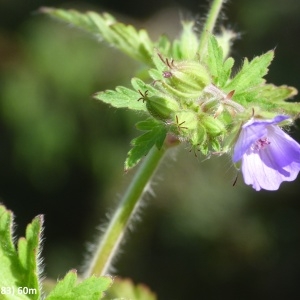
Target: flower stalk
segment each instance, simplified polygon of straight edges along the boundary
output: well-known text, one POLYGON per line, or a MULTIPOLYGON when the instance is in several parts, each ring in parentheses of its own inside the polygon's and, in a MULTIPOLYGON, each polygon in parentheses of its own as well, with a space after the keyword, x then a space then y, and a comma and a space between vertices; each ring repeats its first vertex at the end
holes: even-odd
MULTIPOLYGON (((114 257, 118 250, 129 224, 133 217, 135 212, 141 201, 143 195, 147 190, 148 185, 165 153, 167 149, 177 144, 178 140, 172 136, 167 136, 164 145, 159 151, 155 145, 145 158, 135 175, 132 181, 120 202, 120 203, 113 215, 104 234, 101 238, 93 257, 84 275, 85 278, 95 275, 99 276, 107 274, 112 263, 114 257)), ((206 48, 208 37, 208 32, 212 32, 224 1, 222 0, 213 0, 204 28, 200 43, 199 53, 201 57, 206 48)))
POLYGON ((166 145, 159 150, 155 147, 153 147, 144 160, 135 174, 119 205, 114 213, 106 230, 100 241, 100 242, 92 260, 84 276, 86 278, 95 275, 99 276, 103 275, 107 275, 113 259, 118 249, 130 222, 134 214, 142 199, 143 194, 146 192, 150 181, 167 149, 166 145))

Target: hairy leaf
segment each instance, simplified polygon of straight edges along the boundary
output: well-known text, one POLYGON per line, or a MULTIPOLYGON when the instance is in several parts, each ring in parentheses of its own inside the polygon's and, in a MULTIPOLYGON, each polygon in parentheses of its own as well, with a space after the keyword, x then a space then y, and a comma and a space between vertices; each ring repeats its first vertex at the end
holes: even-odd
POLYGON ((171 43, 169 39, 166 35, 161 35, 155 44, 155 47, 157 50, 158 48, 161 53, 162 54, 167 56, 171 55, 171 43))
POLYGON ((248 59, 245 59, 243 65, 241 69, 234 77, 225 87, 227 91, 235 90, 235 96, 244 93, 248 90, 265 82, 263 78, 268 72, 268 68, 274 56, 274 51, 270 51, 258 57, 256 57, 251 61, 249 63, 248 59))
POLYGON ((112 106, 118 108, 128 108, 133 110, 146 111, 146 106, 144 102, 142 101, 138 101, 141 97, 140 93, 127 88, 122 86, 118 86, 115 90, 108 90, 100 92, 94 94, 94 98, 111 105, 112 106))
POLYGON ((40 293, 39 280, 38 276, 40 272, 39 267, 40 267, 38 259, 39 258, 41 234, 42 229, 43 217, 39 216, 33 219, 32 223, 27 226, 25 238, 23 237, 18 240, 18 249, 15 248, 13 234, 13 214, 2 205, 0 205, 0 283, 0 287, 3 288, 7 287, 11 288, 11 293, 8 292, 1 295, 2 299, 40 299, 40 293))
POLYGON ((276 86, 272 84, 265 84, 258 88, 258 93, 260 101, 260 105, 263 106, 266 110, 271 108, 275 108, 279 105, 280 109, 282 109, 286 114, 291 115, 299 114, 300 110, 300 104, 298 101, 297 103, 290 101, 284 101, 291 98, 296 95, 297 95, 298 91, 293 87, 288 86, 284 85, 280 86, 276 86))
POLYGON ((297 95, 297 90, 293 87, 288 86, 284 85, 280 86, 276 86, 272 84, 265 84, 258 88, 258 92, 261 98, 267 99, 271 102, 281 102, 294 96, 297 95))
POLYGON ((87 299, 92 300, 99 300, 104 296, 104 292, 109 288, 112 283, 112 279, 109 277, 98 277, 94 276, 90 277, 79 283, 77 283, 77 274, 75 270, 71 270, 61 281, 59 281, 55 287, 49 294, 45 299, 46 300, 83 300, 87 299))
POLYGON ((133 78, 131 81, 131 83, 133 87, 136 91, 142 91, 140 92, 145 93, 147 91, 149 92, 148 95, 149 96, 157 94, 158 91, 152 86, 154 85, 147 84, 140 79, 138 78, 133 78))
POLYGON ((64 21, 99 37, 105 41, 110 45, 115 47, 133 58, 149 65, 152 65, 153 44, 146 30, 138 30, 131 25, 126 25, 117 21, 114 17, 107 13, 99 14, 92 12, 81 13, 75 10, 70 10, 47 8, 42 8, 41 11, 60 20, 64 21))
POLYGON ((141 130, 146 132, 140 136, 132 140, 130 144, 134 147, 128 152, 127 158, 125 162, 125 171, 126 171, 135 166, 144 156, 148 154, 148 153, 154 145, 159 149, 161 148, 165 139, 166 135, 166 128, 163 123, 151 118, 145 121, 142 121, 136 124, 137 129, 141 130))
POLYGON ((206 59, 208 67, 212 76, 214 84, 222 88, 227 82, 231 74, 231 72, 234 62, 233 58, 229 58, 224 61, 224 57, 222 48, 218 43, 217 39, 212 35, 211 35, 209 40, 208 43, 208 55, 206 59))

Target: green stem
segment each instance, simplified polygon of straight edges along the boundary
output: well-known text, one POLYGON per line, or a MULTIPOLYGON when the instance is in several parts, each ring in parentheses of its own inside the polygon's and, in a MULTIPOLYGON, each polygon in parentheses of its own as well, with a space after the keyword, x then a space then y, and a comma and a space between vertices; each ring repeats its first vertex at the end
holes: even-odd
POLYGON ((88 277, 92 275, 97 275, 99 276, 107 274, 109 268, 121 242, 130 221, 135 212, 150 181, 166 150, 164 147, 159 150, 154 146, 147 155, 134 176, 120 203, 110 221, 105 233, 102 237, 88 269, 84 277, 88 277))
MULTIPOLYGON (((108 271, 115 255, 122 240, 129 223, 133 216, 152 177, 167 148, 175 145, 179 141, 166 138, 165 147, 158 151, 156 147, 153 147, 144 160, 135 175, 110 221, 107 228, 98 245, 93 258, 88 269, 84 275, 84 277, 88 277, 92 275, 105 275, 108 271)), ((226 0, 213 0, 200 40, 199 52, 201 57, 206 50, 209 33, 212 32, 223 3, 226 0)))
POLYGON ((225 0, 213 0, 205 23, 200 37, 199 52, 201 58, 201 56, 206 50, 209 34, 213 33, 214 28, 219 15, 220 11, 225 0))

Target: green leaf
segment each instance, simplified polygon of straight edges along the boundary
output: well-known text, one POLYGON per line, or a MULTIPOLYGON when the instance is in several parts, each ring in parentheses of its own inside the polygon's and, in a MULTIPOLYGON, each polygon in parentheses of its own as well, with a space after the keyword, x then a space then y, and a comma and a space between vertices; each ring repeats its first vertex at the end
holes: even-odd
POLYGON ((120 108, 128 108, 134 110, 142 111, 146 111, 146 106, 144 102, 142 100, 138 101, 141 97, 141 95, 137 92, 122 86, 118 86, 115 90, 108 90, 96 93, 93 98, 100 100, 105 103, 112 105, 113 107, 120 108))
POLYGON ((148 72, 151 78, 155 81, 159 81, 163 80, 163 76, 162 72, 156 69, 150 69, 148 72))
POLYGON ((104 295, 104 291, 108 289, 112 283, 112 279, 109 277, 98 277, 94 276, 90 277, 79 283, 77 283, 77 274, 75 270, 70 270, 67 274, 61 281, 59 281, 55 287, 45 299, 46 300, 87 300, 85 299, 93 300, 97 300, 101 299, 104 295))
POLYGON ((118 299, 139 300, 156 300, 157 298, 156 296, 146 285, 142 284, 134 285, 132 281, 129 279, 124 279, 116 278, 112 286, 108 291, 106 297, 105 295, 104 300, 118 299))
POLYGON ((158 93, 158 91, 152 86, 154 85, 147 84, 140 79, 138 78, 132 78, 131 83, 133 87, 136 91, 141 91, 143 94, 146 91, 148 91, 148 96, 154 95, 158 93))
POLYGON ((158 49, 159 49, 160 53, 164 55, 165 56, 169 56, 171 53, 171 43, 169 39, 166 35, 161 35, 158 40, 155 44, 155 48, 158 49))
POLYGON ((153 69, 151 70, 155 70, 160 73, 160 79, 162 79, 163 78, 162 73, 164 71, 168 69, 168 68, 164 62, 163 62, 161 58, 163 57, 165 59, 169 57, 165 57, 158 51, 156 51, 152 58, 153 62, 154 66, 155 64, 155 69, 153 69))
MULTIPOLYGON (((100 34, 97 23, 95 23, 91 17, 93 13, 86 14, 79 12, 75 10, 70 10, 58 9, 47 7, 41 7, 40 12, 47 14, 57 19, 73 25, 88 32, 96 35, 100 34)), ((100 19, 105 25, 102 27, 108 26, 116 21, 114 17, 109 14, 102 14, 100 19)), ((108 39, 109 35, 105 36, 106 30, 103 30, 101 37, 108 39)))
POLYGON ((274 56, 274 51, 270 51, 258 57, 256 57, 250 62, 245 58, 244 63, 240 71, 236 75, 225 87, 226 91, 235 90, 235 98, 240 94, 246 93, 250 89, 259 85, 266 81, 262 78, 268 73, 268 68, 274 56))
POLYGON ((272 84, 266 84, 261 86, 258 90, 259 96, 262 98, 267 99, 271 102, 275 103, 276 102, 281 102, 294 96, 298 93, 296 89, 293 87, 288 86, 284 85, 280 86, 276 86, 272 84))
POLYGON ((128 55, 132 57, 149 65, 152 65, 153 45, 150 39, 146 30, 136 30, 132 25, 126 25, 122 23, 117 23, 113 25, 112 24, 111 28, 117 35, 118 38, 116 42, 115 46, 126 53, 128 55))
POLYGON ((131 168, 135 166, 144 156, 148 154, 148 153, 154 145, 159 149, 161 148, 164 142, 166 136, 167 130, 163 123, 151 118, 145 121, 138 122, 136 125, 137 129, 141 130, 146 132, 140 136, 132 140, 130 144, 134 147, 128 152, 127 158, 125 162, 125 171, 127 171, 131 168))
POLYGON ((291 98, 297 95, 298 91, 293 87, 288 86, 284 85, 280 86, 276 86, 272 84, 265 84, 258 88, 257 90, 259 97, 260 106, 267 110, 279 107, 287 114, 292 116, 294 115, 298 115, 300 111, 300 103, 290 102, 284 101, 291 98))
POLYGON ((39 268, 40 264, 39 260, 41 233, 42 229, 43 217, 40 215, 33 219, 32 223, 27 226, 25 238, 20 238, 18 242, 18 251, 15 247, 13 241, 13 214, 2 205, 0 205, 0 283, 0 288, 11 287, 11 293, 6 292, 1 294, 1 300, 7 299, 11 300, 16 299, 40 299, 40 295, 39 280, 38 276, 40 272, 39 268))
POLYGON ((133 78, 131 81, 132 86, 137 91, 134 91, 125 87, 121 86, 116 87, 116 90, 108 90, 96 93, 93 98, 100 100, 117 108, 128 108, 134 110, 147 111, 146 106, 144 102, 141 98, 141 93, 148 91, 148 96, 151 96, 153 94, 157 94, 158 91, 151 85, 144 82, 138 78, 133 78))
POLYGON ((231 57, 230 57, 226 59, 223 64, 222 72, 220 72, 219 81, 219 85, 222 87, 227 83, 230 77, 234 63, 234 59, 231 57))
POLYGON ((148 65, 152 65, 152 58, 154 46, 146 30, 138 30, 131 25, 126 25, 117 21, 114 17, 107 13, 99 14, 92 12, 81 13, 75 10, 70 10, 47 8, 42 8, 41 12, 45 13, 58 19, 64 21, 99 37, 100 37, 110 45, 115 47, 129 56, 148 65))
POLYGON ((214 83, 217 84, 219 76, 220 70, 223 64, 223 53, 222 49, 218 44, 216 38, 212 35, 211 34, 208 43, 207 61, 208 67, 214 79, 214 83))
POLYGON ((206 62, 211 73, 213 78, 213 83, 219 87, 223 87, 227 82, 230 76, 231 72, 234 62, 233 58, 228 58, 224 63, 224 58, 223 51, 221 46, 219 46, 217 39, 212 35, 211 35, 208 42, 208 55, 206 59, 206 62))

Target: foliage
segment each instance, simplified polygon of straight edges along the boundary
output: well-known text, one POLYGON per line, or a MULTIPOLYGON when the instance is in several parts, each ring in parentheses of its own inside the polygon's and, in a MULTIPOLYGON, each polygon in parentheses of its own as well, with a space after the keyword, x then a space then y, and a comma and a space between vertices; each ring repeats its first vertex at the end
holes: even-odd
POLYGON ((112 283, 112 279, 109 277, 99 277, 93 276, 88 278, 82 282, 77 284, 77 275, 75 270, 71 270, 61 281, 60 280, 54 288, 49 294, 46 298, 46 300, 69 300, 76 299, 81 300, 87 299, 87 294, 90 300, 98 300, 103 298, 104 294, 103 292, 107 290, 112 283))
MULTIPOLYGON (((0 283, 1 299, 5 300, 22 299, 41 299, 42 291, 41 285, 42 277, 42 262, 40 257, 43 216, 38 216, 33 219, 32 223, 27 226, 25 238, 21 237, 18 241, 17 250, 14 244, 13 227, 14 227, 13 218, 13 214, 0 204, 0 267, 1 271, 0 276, 0 283)), ((75 299, 86 299, 88 293, 90 299, 98 300, 103 297, 103 293, 111 284, 113 280, 109 277, 99 277, 93 276, 77 284, 77 276, 76 271, 72 270, 62 280, 58 282, 51 292, 45 298, 46 300, 75 299)))
POLYGON ((2 294, 6 294, 5 299, 10 299, 9 294, 18 294, 21 299, 39 299, 40 295, 39 276, 41 272, 41 261, 39 261, 41 235, 43 219, 43 216, 38 216, 27 226, 25 238, 20 238, 18 241, 18 246, 17 250, 14 244, 13 227, 14 227, 13 220, 13 214, 2 205, 0 207, 0 270, 1 268, 0 277, 0 284, 1 288, 12 288, 11 292, 2 290, 2 294), (24 295, 18 292, 19 287, 26 287, 34 292, 30 295, 24 295))
POLYGON ((99 15, 90 12, 82 13, 71 10, 67 11, 57 9, 43 8, 43 12, 74 25, 91 33, 100 35, 103 39, 111 45, 126 53, 131 52, 134 58, 154 67, 149 72, 148 80, 152 80, 152 85, 137 79, 132 80, 133 90, 123 87, 118 87, 113 91, 109 90, 97 93, 94 97, 117 108, 122 107, 148 113, 153 119, 152 129, 148 127, 148 132, 132 141, 132 148, 125 163, 125 170, 134 167, 149 151, 153 145, 162 146, 162 138, 168 133, 174 136, 180 141, 188 141, 194 150, 199 150, 206 155, 211 151, 224 152, 230 151, 233 139, 224 140, 225 136, 232 133, 236 134, 241 124, 254 115, 261 117, 273 117, 283 110, 287 114, 293 116, 299 108, 299 104, 290 104, 284 101, 297 93, 296 89, 286 86, 277 87, 272 84, 272 89, 276 94, 276 101, 271 98, 270 85, 266 85, 264 77, 274 56, 274 52, 270 51, 249 61, 246 57, 238 73, 233 74, 234 59, 227 56, 230 40, 223 37, 228 36, 230 31, 223 30, 219 36, 210 35, 206 49, 200 58, 197 52, 199 47, 199 37, 195 34, 193 22, 183 22, 183 30, 180 38, 171 42, 167 37, 163 36, 156 42, 150 40, 144 30, 137 30, 118 22, 112 16, 105 14, 99 15))
MULTIPOLYGON (((92 12, 82 13, 72 10, 41 8, 42 12, 73 25, 90 33, 150 68, 146 79, 133 78, 131 82, 132 88, 121 86, 94 94, 94 98, 115 107, 133 110, 146 117, 145 121, 138 122, 135 127, 144 133, 133 140, 125 164, 126 171, 134 167, 154 146, 159 150, 166 146, 165 142, 170 136, 177 142, 188 142, 195 152, 200 151, 204 154, 230 152, 243 123, 254 117, 263 119, 276 117, 279 113, 289 115, 281 120, 298 118, 299 104, 285 101, 297 94, 296 89, 285 85, 277 86, 267 83, 265 78, 274 55, 274 51, 270 51, 251 60, 245 58, 238 72, 233 71, 234 59, 228 55, 232 37, 226 29, 218 35, 209 34, 208 43, 199 54, 200 40, 194 30, 195 22, 184 22, 181 36, 173 41, 162 35, 156 42, 151 40, 146 30, 139 30, 130 25, 123 24, 107 13, 99 14, 92 12), (230 36, 227 40, 224 36, 230 36)), ((0 283, 3 299, 40 299, 42 294, 41 281, 41 261, 39 257, 43 216, 38 216, 27 227, 25 237, 19 239, 17 247, 14 245, 12 213, 6 210, 5 206, 0 206, 0 283)), ((103 298, 106 291, 112 283, 112 278, 92 276, 82 281, 78 279, 76 271, 72 270, 56 284, 45 298, 46 300, 71 299, 95 299, 103 298)), ((129 281, 120 281, 116 280, 109 293, 114 297, 125 297, 137 300, 153 300, 157 297, 144 286, 135 286, 129 281)))

